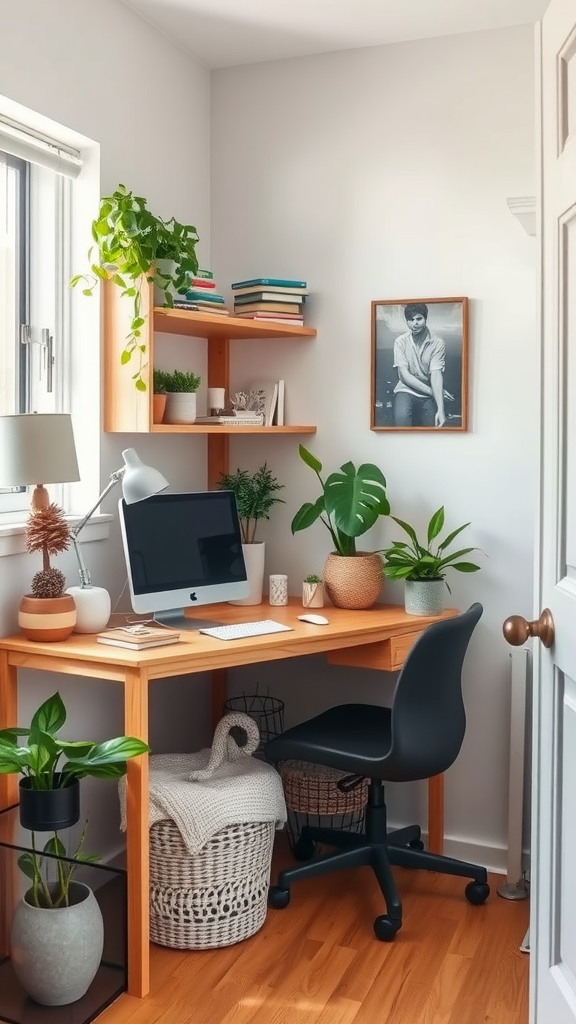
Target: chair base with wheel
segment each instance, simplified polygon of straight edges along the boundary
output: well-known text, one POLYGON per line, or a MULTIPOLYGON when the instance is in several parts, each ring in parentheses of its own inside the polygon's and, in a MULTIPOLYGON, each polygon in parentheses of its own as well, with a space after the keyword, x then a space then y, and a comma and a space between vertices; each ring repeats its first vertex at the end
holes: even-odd
POLYGON ((466 899, 475 906, 484 903, 490 893, 486 869, 473 864, 424 851, 420 827, 415 824, 387 834, 383 782, 374 778, 369 784, 369 800, 366 808, 365 833, 357 834, 305 825, 294 851, 295 858, 304 862, 281 871, 276 885, 269 887, 269 904, 276 909, 284 909, 290 903, 290 887, 293 882, 331 872, 362 866, 371 866, 384 897, 387 912, 374 920, 374 932, 381 941, 392 941, 402 925, 402 906, 391 870, 391 865, 424 869, 471 879, 465 890, 466 899), (315 857, 317 843, 337 847, 336 852, 315 857))
POLYGON ((278 910, 289 905, 291 883, 330 872, 370 865, 385 899, 386 912, 374 920, 374 931, 379 940, 392 941, 402 925, 402 906, 391 870, 392 866, 422 869, 471 879, 464 892, 470 904, 480 905, 490 896, 486 868, 424 850, 419 825, 409 826, 388 834, 383 783, 423 780, 444 772, 457 758, 465 732, 465 717, 461 688, 461 671, 468 644, 483 610, 481 604, 474 604, 463 614, 431 624, 415 642, 398 677, 391 709, 372 705, 349 704, 335 707, 289 730, 266 745, 266 757, 276 763, 294 758, 353 773, 337 784, 344 789, 370 778, 364 833, 359 834, 305 825, 294 852, 301 863, 283 870, 269 892, 269 904, 278 910), (336 851, 315 857, 317 843, 336 847, 336 851))

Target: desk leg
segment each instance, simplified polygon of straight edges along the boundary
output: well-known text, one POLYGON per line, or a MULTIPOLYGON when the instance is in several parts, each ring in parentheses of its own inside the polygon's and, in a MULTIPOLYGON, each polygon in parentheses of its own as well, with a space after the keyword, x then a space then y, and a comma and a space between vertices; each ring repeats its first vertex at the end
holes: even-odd
POLYGON ((211 703, 212 729, 214 730, 224 713, 224 704, 227 697, 227 673, 225 669, 217 669, 212 672, 211 687, 211 703))
MULTIPOLYGON (((132 996, 143 997, 149 993, 149 768, 148 756, 144 755, 127 761, 126 796, 128 917, 128 991, 132 996)), ((148 680, 145 671, 127 669, 124 683, 124 700, 125 734, 138 737, 148 743, 148 680)))
POLYGON ((443 850, 444 826, 444 776, 441 774, 429 779, 428 784, 428 827, 429 839, 428 848, 432 853, 442 854, 443 850))
MULTIPOLYGON (((15 868, 13 851, 2 849, 0 853, 0 959, 9 955, 9 937, 10 911, 16 900, 16 881, 14 875, 15 868)), ((0 730, 17 724, 17 669, 9 664, 7 651, 0 651, 0 730)), ((0 779, 0 810, 15 805, 18 801, 18 776, 13 774, 7 775, 1 774, 0 779)), ((6 835, 3 830, 1 838, 9 843, 13 835, 6 835)), ((11 829, 7 822, 2 822, 2 829, 11 829)))

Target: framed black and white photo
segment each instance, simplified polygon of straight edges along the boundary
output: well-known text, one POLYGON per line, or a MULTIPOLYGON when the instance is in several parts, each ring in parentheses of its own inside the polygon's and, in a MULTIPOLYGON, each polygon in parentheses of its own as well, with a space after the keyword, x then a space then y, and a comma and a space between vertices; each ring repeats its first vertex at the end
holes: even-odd
POLYGON ((468 408, 467 393, 468 361, 468 298, 453 298, 377 300, 372 302, 371 332, 372 336, 371 381, 371 430, 458 430, 467 431, 468 408))

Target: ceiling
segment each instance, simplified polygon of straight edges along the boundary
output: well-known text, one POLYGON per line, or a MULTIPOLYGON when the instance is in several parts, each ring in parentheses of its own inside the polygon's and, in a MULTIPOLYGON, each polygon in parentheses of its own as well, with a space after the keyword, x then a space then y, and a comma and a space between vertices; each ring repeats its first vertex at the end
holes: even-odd
POLYGON ((524 24, 540 20, 550 0, 404 0, 400 3, 396 0, 121 0, 129 7, 209 68, 217 68, 446 35, 524 24))

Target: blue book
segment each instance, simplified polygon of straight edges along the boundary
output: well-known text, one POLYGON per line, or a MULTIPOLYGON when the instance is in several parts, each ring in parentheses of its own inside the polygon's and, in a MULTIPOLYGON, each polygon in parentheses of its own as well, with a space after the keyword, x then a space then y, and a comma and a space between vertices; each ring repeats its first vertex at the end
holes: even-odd
POLYGON ((232 289, 236 289, 254 286, 263 286, 267 287, 274 286, 301 288, 306 288, 308 284, 304 281, 297 281, 285 279, 275 279, 259 278, 261 279, 246 280, 230 284, 232 289))
POLYGON ((217 304, 224 304, 225 300, 221 295, 213 293, 208 294, 208 289, 191 289, 186 292, 186 298, 191 301, 197 301, 201 300, 217 304))

